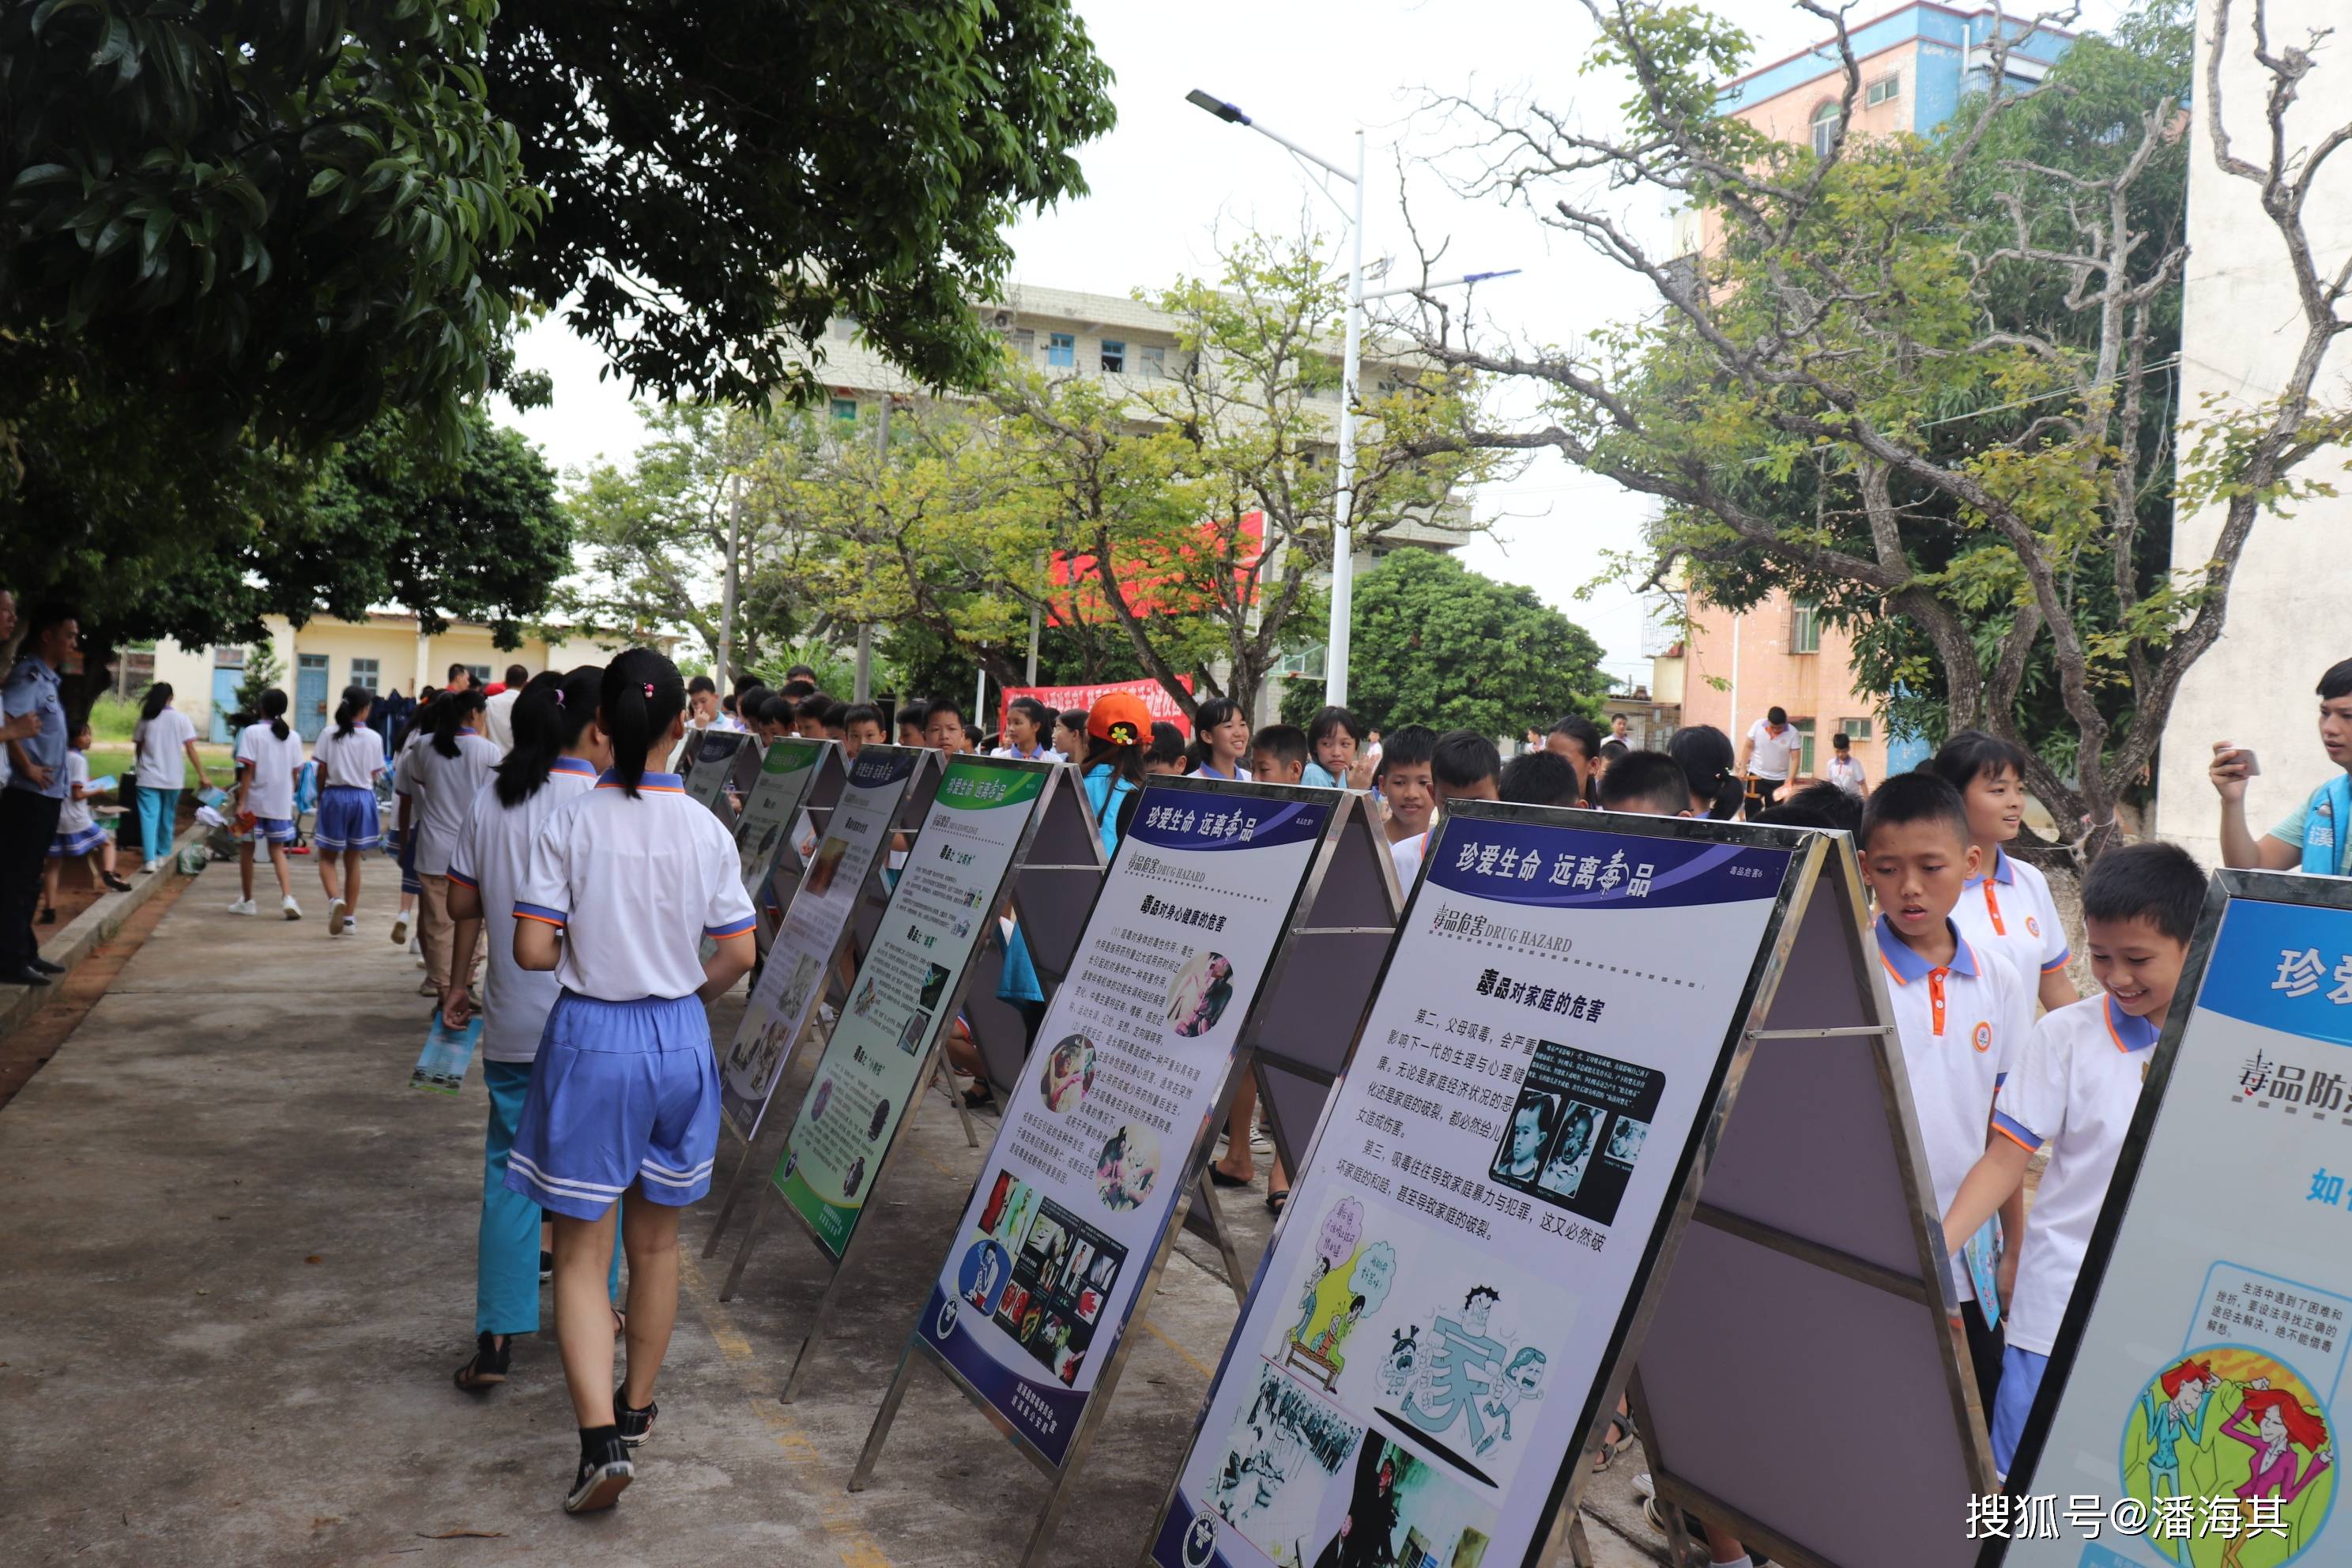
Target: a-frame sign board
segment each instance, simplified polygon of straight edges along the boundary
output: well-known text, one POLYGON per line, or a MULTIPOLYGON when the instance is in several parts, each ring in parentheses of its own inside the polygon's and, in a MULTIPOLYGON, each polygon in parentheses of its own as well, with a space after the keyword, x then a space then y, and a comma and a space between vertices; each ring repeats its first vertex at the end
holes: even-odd
MULTIPOLYGON (((1761 1050, 1825 1054, 1827 1077, 1805 1130, 1820 1142, 1868 1143, 1900 1217, 1897 1241, 1856 1226, 1831 1234, 1881 1253, 1866 1261, 1881 1289, 1843 1289, 1859 1261, 1769 1205, 1749 1233, 1787 1228, 1787 1244, 1744 1246, 1790 1268, 1771 1273, 1773 1321, 1825 1302, 1818 1331, 1870 1338, 1871 1373, 1850 1384, 1841 1359, 1794 1364, 1812 1375, 1778 1405, 1771 1446, 1815 1456, 1793 1499, 1763 1499, 1751 1516, 1796 1547, 1775 1561, 1854 1565, 1938 1563, 1990 1463, 1956 1342, 1919 1151, 1894 1046, 1843 837, 1795 829, 1456 802, 1435 833, 1346 1069, 1333 1089, 1145 1553, 1162 1568, 1259 1568, 1347 1550, 1372 1560, 1532 1565, 1567 1549, 1591 1454, 1696 1239, 1718 1231, 1692 1222, 1704 1200, 1747 1219, 1754 1204, 1708 1177, 1761 1050), (1904 1500, 1930 1498, 1857 1559, 1810 1550, 1799 1530, 1877 1486, 1904 1500), (1819 1024, 1795 992, 1841 986, 1856 1000, 1819 1024), (1904 1436, 1838 1442, 1858 1407, 1904 1436)), ((1706 1463, 1677 1390, 1656 1407, 1668 1473, 1727 1487, 1706 1463)), ((1704 1419, 1753 1402, 1746 1373, 1783 1359, 1779 1344, 1740 1329, 1744 1357, 1709 1393, 1704 1419)))
POLYGON ((2352 879, 2224 869, 2214 877, 2160 1036, 2152 1047, 2112 1011, 2116 1047, 2143 1058, 2145 1080, 2008 1479, 2007 1505, 1976 1519, 1980 1568, 2272 1568, 2340 1564, 2352 1555, 2352 1522, 2340 1516, 2344 1381, 2352 1319, 2352 1217, 2345 1176, 2352 1171, 2352 879))
POLYGON ((761 749, 754 736, 743 731, 710 728, 690 735, 686 750, 684 784, 687 794, 710 809, 731 832, 736 821, 739 802, 757 768, 761 749))
POLYGON ((807 866, 793 871, 789 902, 734 1036, 720 1056, 722 1125, 742 1146, 702 1254, 713 1257, 754 1164, 769 1107, 803 1039, 815 1030, 819 999, 833 991, 842 952, 862 959, 865 948, 857 934, 860 916, 871 910, 877 921, 890 894, 886 870, 894 832, 917 832, 929 812, 940 776, 937 753, 925 749, 875 745, 864 749, 827 814, 824 836, 807 866))
POLYGON ((1030 1070, 1022 1074, 849 1484, 860 1490, 870 1477, 919 1359, 935 1363, 1053 1483, 1022 1561, 1039 1561, 1071 1494, 1072 1479, 1110 1401, 1139 1314, 1148 1309, 1238 1076, 1258 1006, 1279 987, 1297 937, 1345 838, 1338 828, 1361 803, 1327 789, 1179 777, 1148 780, 1111 867, 1085 913, 1074 967, 1050 1002, 1030 1070))
POLYGON ((803 868, 799 841, 803 814, 821 803, 827 809, 840 790, 844 775, 841 747, 832 741, 784 737, 770 743, 761 753, 758 768, 733 826, 743 880, 756 913, 755 942, 763 954, 772 942, 776 920, 789 904, 792 889, 803 868))
POLYGON ((1822 835, 1818 878, 1790 910, 1730 1071, 1738 1106, 1727 1093, 1679 1205, 1688 1222, 1641 1342, 1631 1399, 1672 1539, 1685 1508, 1771 1558, 1801 1568, 1878 1568, 1897 1541, 1906 1568, 1958 1568, 1975 1556, 1963 1532, 1969 1498, 1993 1486, 1975 1381, 1946 1285, 1937 1207, 1857 866, 1844 835, 1822 835), (1872 1408, 1905 1414, 1876 1441, 1858 1443, 1830 1467, 1790 1433, 1818 1419, 1834 1426, 1846 1396, 1863 1390, 1872 1408))
MULTIPOLYGON (((1011 902, 1019 932, 1042 990, 1048 999, 1068 970, 1081 933, 1085 912, 1091 908, 1106 865, 1097 822, 1086 805, 1083 787, 1073 769, 1071 796, 1079 805, 1079 814, 1058 813, 1043 824, 1014 879, 1011 902)), ((1019 1010, 997 996, 1007 952, 1000 931, 992 931, 975 960, 964 1011, 991 1087, 1002 1102, 1018 1080, 1030 1042, 1025 1020, 1019 1010)))
MULTIPOLYGON (((1387 842, 1365 795, 1349 794, 1334 827, 1335 842, 1309 892, 1307 914, 1285 946, 1281 972, 1254 1013, 1244 1038, 1277 1154, 1286 1171, 1297 1172, 1330 1089, 1343 1068, 1372 994, 1373 982, 1394 932, 1402 899, 1387 842)), ((1246 1295, 1247 1280, 1205 1165, 1195 1201, 1185 1215, 1186 1228, 1216 1247, 1237 1299, 1246 1295)))
MULTIPOLYGON (((821 745, 825 749, 793 812, 785 817, 785 831, 778 841, 773 858, 763 868, 747 858, 746 872, 758 879, 750 889, 760 918, 756 935, 760 952, 768 952, 816 851, 824 845, 833 811, 847 781, 851 760, 840 742, 798 741, 774 744, 821 745)), ((747 842, 743 823, 752 817, 756 800, 771 763, 747 800, 738 828, 739 847, 747 842)))
POLYGON ((872 1232, 865 1211, 886 1178, 919 1097, 939 1069, 942 1041, 971 984, 973 957, 988 922, 1012 886, 1014 870, 1046 824, 1062 835, 1087 817, 1069 769, 1042 762, 961 755, 950 761, 842 1011, 824 1045, 775 1169, 763 1188, 720 1295, 731 1300, 770 1213, 781 1205, 806 1231, 829 1267, 827 1281, 783 1387, 788 1404, 841 1296, 841 1286, 859 1241, 872 1232))

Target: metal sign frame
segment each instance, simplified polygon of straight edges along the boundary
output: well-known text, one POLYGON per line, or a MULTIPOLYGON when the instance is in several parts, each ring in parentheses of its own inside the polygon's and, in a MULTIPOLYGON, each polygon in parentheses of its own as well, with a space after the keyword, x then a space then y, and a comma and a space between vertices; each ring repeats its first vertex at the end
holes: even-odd
MULTIPOLYGON (((1578 1505, 1592 1474, 1590 1463, 1633 1374, 1646 1335, 1670 1282, 1678 1252, 1699 1207, 1699 1194, 1758 1039, 1868 1035, 1886 1052, 1898 1051, 1875 964, 1864 971, 1878 1022, 1850 1029, 1794 1031, 1781 1037, 1765 1026, 1811 900, 1834 858, 1855 909, 1860 910, 1858 869, 1842 836, 1804 829, 1483 802, 1454 802, 1440 824, 1398 924, 1401 931, 1412 919, 1432 865, 1458 825, 1496 820, 1577 827, 1619 835, 1740 846, 1792 852, 1764 932, 1751 959, 1690 1132, 1676 1154, 1666 1202, 1648 1237, 1596 1374, 1583 1394, 1572 1443, 1549 1484, 1542 1511, 1552 1526, 1529 1542, 1522 1568, 1560 1561, 1576 1550, 1578 1505)), ((1663 1500, 1679 1502, 1727 1529, 1751 1528, 1755 1542, 1794 1568, 1838 1568, 1682 1484, 1662 1464, 1654 1433, 1643 1422, 1643 1436, 1663 1500)), ((1921 1314, 1921 1332, 1931 1334, 1954 1397, 1965 1448, 1982 1479, 1991 1475, 1989 1447, 1980 1418, 1969 1428, 1974 1387, 1940 1303, 1921 1314)), ((1939 1225, 1922 1205, 1908 1205, 1923 1277, 1943 1279, 1939 1225)), ((1893 1091, 1885 1106, 1898 1143, 1924 1169, 1900 1072, 1880 1081, 1893 1091)), ((1237 1354, 1239 1332, 1228 1341, 1182 1450, 1181 1467, 1199 1445, 1216 1395, 1237 1354)), ((1183 1484, 1180 1467, 1145 1537, 1139 1562, 1151 1568, 1153 1549, 1183 1484)), ((1252 1300, 1264 1288, 1294 1213, 1285 1208, 1249 1288, 1252 1300)), ((1339 1100, 1327 1095, 1305 1158, 1311 1163, 1339 1100)), ((1400 943, 1391 942, 1372 986, 1375 999, 1385 987, 1400 943)), ((1671 1542, 1679 1551, 1685 1542, 1669 1508, 1671 1542)), ((1350 1071, 1370 1015, 1369 1007, 1349 1058, 1350 1071)), ((1792 1256, 1811 1245, 1790 1237, 1792 1256)))
MULTIPOLYGON (((1319 889, 1344 840, 1344 826, 1362 810, 1361 797, 1307 785, 1243 783, 1189 775, 1158 775, 1147 782, 1145 794, 1199 794, 1320 804, 1338 797, 1285 912, 1265 977, 1252 994, 1250 1009, 1236 1031, 1226 1077, 1181 1167, 1191 1179, 1181 1183, 1121 1327, 1120 1337, 1088 1397, 1062 1464, 1056 1465, 1010 1424, 950 1363, 912 1329, 847 1486, 852 1492, 866 1489, 914 1374, 919 1351, 1053 1485, 1019 1561, 1031 1568, 1042 1559, 1072 1493, 1071 1479, 1088 1452, 1094 1430, 1108 1409, 1137 1334, 1130 1332, 1152 1301, 1192 1203, 1205 1189, 1202 1176, 1244 1074, 1251 1070, 1253 1048, 1248 1043, 1257 1014, 1282 981, 1293 943, 1307 928, 1319 889)), ((1096 888, 1071 952, 1074 962, 1109 879, 1107 867, 1096 888)), ((975 1176, 974 1193, 993 1162, 984 1162, 975 1176)), ((1223 1254, 1236 1273, 1230 1244, 1223 1254)), ((961 1239, 950 1236, 949 1257, 961 1239)), ((970 1207, 971 1193, 957 1212, 970 1207)))
MULTIPOLYGON (((2231 902, 2244 900, 2352 912, 2352 880, 2298 873, 2224 868, 2214 873, 2174 994, 2174 1001, 2148 1064, 2147 1073, 2037 1394, 2004 1488, 2012 1498, 2031 1495, 2031 1489, 2132 1205, 2132 1202, 2221 931, 2223 915, 2231 902)), ((2010 1540, 1988 1540, 1979 1556, 1979 1568, 1997 1568, 2007 1560, 2010 1540)))
MULTIPOLYGON (((829 1273, 784 1383, 779 1402, 793 1404, 814 1348, 840 1302, 842 1281, 870 1232, 865 1214, 887 1180, 924 1097, 944 1060, 944 1037, 950 1020, 961 1011, 975 973, 971 958, 985 932, 977 921, 955 987, 934 1012, 904 1113, 898 1119, 866 1186, 867 1199, 837 1261, 796 1207, 784 1208, 815 1247, 829 1273)), ((1068 770, 1061 764, 1006 758, 967 758, 1009 771, 1045 775, 1038 796, 1032 805, 1002 878, 980 908, 991 910, 1001 905, 1049 812, 1083 808, 1068 770)), ((774 1181, 767 1179, 719 1295, 722 1300, 732 1300, 756 1243, 779 1199, 774 1181)), ((920 857, 925 837, 919 832, 910 848, 910 866, 920 857)))
MULTIPOLYGON (((915 752, 914 770, 902 784, 891 825, 843 921, 843 927, 826 958, 824 995, 847 994, 838 977, 838 967, 845 949, 862 963, 867 940, 861 936, 861 917, 869 907, 878 913, 887 908, 890 889, 887 876, 889 835, 918 830, 929 813, 940 775, 938 754, 925 748, 880 748, 915 752)), ((768 1111, 792 1064, 809 1037, 820 1026, 818 1010, 813 1006, 800 1031, 788 1046, 748 1135, 740 1136, 743 1152, 724 1189, 720 1205, 701 1254, 705 1259, 715 1256, 748 1176, 756 1167, 756 1156, 768 1123, 768 1111)), ((721 1116, 721 1135, 736 1135, 732 1125, 721 1116)), ((793 871, 792 897, 798 897, 800 871, 793 871)))
MULTIPOLYGON (((1076 768, 1063 763, 1071 782, 1070 795, 1079 811, 1075 823, 1048 824, 1041 832, 1070 842, 1034 844, 1032 853, 1055 855, 1054 861, 1025 862, 1017 868, 1010 901, 1041 990, 1048 1001, 1073 961, 1083 933, 1084 919, 1065 922, 1060 911, 1073 904, 1090 911, 1109 863, 1101 847, 1099 826, 1086 800, 1081 776, 1076 768)), ((1002 942, 984 942, 974 958, 976 982, 964 1010, 974 1045, 981 1056, 989 1087, 1001 1100, 1011 1093, 1030 1047, 1025 1024, 1013 1007, 996 999, 1004 951, 1002 942)))

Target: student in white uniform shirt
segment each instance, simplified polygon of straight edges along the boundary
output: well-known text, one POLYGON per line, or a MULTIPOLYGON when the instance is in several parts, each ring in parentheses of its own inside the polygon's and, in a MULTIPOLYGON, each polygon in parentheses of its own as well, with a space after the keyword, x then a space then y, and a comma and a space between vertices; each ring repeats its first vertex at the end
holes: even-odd
POLYGON ((149 688, 142 700, 141 720, 134 725, 132 738, 136 762, 133 779, 144 859, 142 873, 153 873, 162 868, 176 832, 178 797, 192 774, 200 791, 207 783, 196 746, 194 724, 172 705, 174 693, 171 684, 159 681, 149 688))
POLYGON ((2053 1010, 2076 1002, 2079 994, 2065 969, 2072 956, 2062 921, 2042 872, 2007 855, 2003 847, 2020 834, 2025 797, 2023 752, 2015 744, 1981 731, 1969 731, 1954 734, 1936 754, 1929 766, 1961 793, 1969 813, 1971 838, 1981 855, 1979 873, 1970 879, 1956 915, 1962 931, 1978 943, 2002 952, 2034 987, 2042 1008, 2053 1010))
MULTIPOLYGON (((1958 792, 1934 773, 1915 772, 1888 778, 1868 800, 1859 841, 1863 868, 1879 910, 1875 930, 1937 1213, 1948 1212, 1962 1183, 1997 1133, 1989 1127, 1994 1095, 2030 1036, 2033 1021, 2032 994, 2007 959, 1979 949, 1960 933, 1951 916, 1979 861, 1958 792)), ((1967 1269, 1955 1263, 1953 1276, 1983 1407, 1991 1410, 2000 1366, 2000 1341, 1979 1304, 1967 1269)), ((2005 1215, 2003 1276, 2014 1269, 2021 1236, 2005 1215)))
POLYGON ((1763 719, 1754 723, 1742 744, 1738 768, 1752 783, 1750 799, 1759 803, 1750 808, 1749 816, 1775 805, 1777 795, 1790 779, 1792 760, 1802 740, 1789 721, 1784 709, 1773 705, 1763 719))
POLYGON ((2110 850, 2094 863, 2083 884, 2085 935, 2101 993, 2045 1015, 1997 1097, 1994 1140, 1961 1184, 1944 1218, 1945 1246, 1955 1250, 2021 1184, 2033 1154, 2046 1143, 2052 1157, 2037 1189, 2008 1310, 2003 1370, 1996 1403, 1989 1412, 1996 1468, 2006 1476, 2044 1372, 2140 1094, 2153 1047, 2165 1026, 2206 893, 2206 875, 2182 848, 2151 841, 2110 850))
POLYGON ((312 759, 319 770, 320 798, 313 840, 322 888, 328 899, 328 933, 331 938, 354 931, 363 860, 382 841, 381 816, 373 781, 386 770, 383 736, 367 726, 374 695, 367 688, 347 686, 335 712, 333 725, 314 742, 312 759))
POLYGON ((482 726, 485 734, 499 749, 502 755, 512 749, 514 742, 511 717, 512 709, 531 679, 530 672, 521 664, 511 664, 506 668, 502 690, 486 698, 482 726))
POLYGON ((1058 715, 1033 696, 1013 699, 1008 705, 1003 734, 1003 743, 989 754, 996 757, 1058 762, 1068 760, 1047 742, 1058 715))
POLYGON ((428 973, 419 994, 443 997, 454 983, 472 986, 472 974, 452 975, 455 927, 448 910, 448 867, 450 856, 478 794, 499 758, 499 749, 476 728, 485 700, 478 689, 445 690, 435 704, 432 735, 403 760, 406 778, 402 788, 416 831, 415 869, 420 886, 420 934, 428 973))
POLYGON ((1192 749, 1196 773, 1206 777, 1245 782, 1251 777, 1244 763, 1249 752, 1252 734, 1247 716, 1234 700, 1218 696, 1199 704, 1194 716, 1194 740, 1192 749))
POLYGON ((579 1467, 565 1508, 573 1513, 608 1508, 635 1477, 629 1451, 653 1430, 655 1384, 675 1320, 678 1276, 677 1233, 680 1209, 708 1193, 717 1144, 719 1084, 704 1002, 729 990, 753 965, 755 918, 730 834, 669 774, 650 772, 683 737, 684 684, 668 658, 642 647, 620 654, 604 674, 596 721, 613 746, 612 770, 541 827, 514 905, 514 958, 523 970, 555 972, 562 990, 547 1019, 505 1178, 507 1186, 555 1213, 554 1283, 559 1342, 581 1437, 579 1467), (625 1373, 617 1395, 612 1382, 612 1325, 599 1295, 611 1263, 616 1203, 625 1202, 628 1274, 625 1373), (705 937, 715 944, 707 962, 698 955, 705 937))
MULTIPOLYGON (((486 941, 488 973, 480 1049, 489 1105, 477 1257, 476 1352, 455 1374, 457 1386, 475 1392, 507 1381, 513 1336, 535 1333, 539 1326, 542 1210, 506 1184, 509 1159, 544 1026, 562 989, 554 973, 522 969, 514 962, 513 910, 538 836, 551 818, 589 790, 612 760, 609 742, 593 722, 604 671, 588 665, 563 675, 542 673, 519 693, 510 715, 515 743, 477 797, 451 855, 449 907, 456 922, 453 974, 469 972, 478 942, 486 941)), ((467 987, 454 984, 442 1009, 446 1023, 462 1028, 476 1007, 467 987)), ((608 1299, 617 1300, 617 1254, 608 1279, 608 1299)))
POLYGON ((292 894, 286 847, 295 838, 295 782, 303 765, 302 742, 284 720, 289 700, 282 689, 266 691, 260 704, 263 720, 247 727, 239 735, 236 751, 238 779, 235 814, 253 818, 250 831, 239 837, 241 899, 228 906, 230 912, 248 916, 256 915, 254 846, 266 842, 281 894, 281 910, 287 920, 300 919, 301 911, 292 894))
POLYGON ((1424 725, 1407 724, 1390 735, 1373 776, 1373 790, 1384 807, 1382 826, 1401 892, 1411 892, 1433 827, 1436 803, 1432 766, 1437 734, 1424 725))

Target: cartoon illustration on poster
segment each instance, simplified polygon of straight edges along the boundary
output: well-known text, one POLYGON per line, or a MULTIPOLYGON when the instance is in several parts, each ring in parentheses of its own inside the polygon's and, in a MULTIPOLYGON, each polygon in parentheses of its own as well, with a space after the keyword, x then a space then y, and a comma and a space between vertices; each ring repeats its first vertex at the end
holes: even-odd
MULTIPOLYGON (((861 1001, 835 1024, 816 1069, 835 1083, 836 1113, 819 1122, 802 1108, 772 1181, 836 1259, 846 1247, 869 1196, 866 1171, 887 1149, 919 1088, 919 1079, 954 989, 973 954, 979 927, 971 917, 997 899, 1050 770, 997 759, 960 757, 949 765, 850 993, 861 1001)), ((845 874, 825 897, 838 898, 856 882, 845 874)))
MULTIPOLYGON (((1245 785, 1211 790, 1148 784, 1105 881, 1069 970, 1041 1023, 1032 1063, 1008 1103, 987 1167, 994 1175, 976 1188, 916 1334, 979 1398, 1001 1413, 1027 1444, 1052 1463, 1064 1463, 1088 1400, 1135 1308, 1140 1280, 1172 1222, 1184 1181, 1177 1164, 1200 1144, 1230 1072, 1236 1041, 1332 813, 1322 795, 1245 785), (987 1240, 1007 1248, 1008 1279, 991 1305, 965 1286, 965 1272, 984 1273, 987 1240)), ((1252 1518, 1274 1509, 1291 1459, 1252 1448, 1252 1485, 1267 1490, 1252 1518)))

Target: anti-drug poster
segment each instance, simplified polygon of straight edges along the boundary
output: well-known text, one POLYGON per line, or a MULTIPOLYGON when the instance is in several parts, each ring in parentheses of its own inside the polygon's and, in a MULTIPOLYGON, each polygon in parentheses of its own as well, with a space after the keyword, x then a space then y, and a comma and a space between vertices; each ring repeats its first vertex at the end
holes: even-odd
POLYGON ((1988 1536, 1998 1524, 2011 1568, 2270 1568, 2352 1561, 2352 1527, 2332 1518, 2339 1489, 2339 1419, 2352 1293, 2352 911, 2238 897, 2229 900, 2126 1198, 2121 1168, 2100 1226, 2119 1226, 2094 1299, 2087 1270, 2048 1374, 2057 1380, 2071 1345, 2074 1360, 2031 1477, 2017 1475, 2031 1498, 1970 1524, 1988 1536))
POLYGON ((1491 1568, 1531 1562, 1549 1531, 1551 1493, 1571 1455, 1650 1241, 1669 1205, 1790 862, 1788 851, 1556 826, 1507 807, 1503 817, 1451 813, 1432 848, 1357 1047, 1228 1351, 1150 1552, 1166 1568, 1414 1563, 1491 1568))
POLYGON ((766 959, 722 1066, 722 1114, 747 1143, 755 1136, 793 1042, 800 1038, 826 986, 826 969, 856 910, 875 859, 887 841, 901 798, 922 754, 918 749, 868 746, 851 765, 824 839, 814 854, 766 959))
POLYGON ((822 740, 782 739, 768 745, 735 827, 743 882, 756 907, 801 803, 824 754, 827 743, 822 740))
POLYGON ((799 1110, 772 1181, 835 1259, 844 1255, 877 1171, 920 1084, 920 1074, 983 931, 1051 768, 997 759, 959 757, 949 764, 844 1008, 815 1068, 814 1081, 799 1110))
POLYGON ((710 729, 689 740, 689 755, 685 785, 689 796, 701 802, 731 828, 735 816, 733 805, 726 799, 726 787, 734 772, 737 755, 753 738, 742 732, 710 729))
POLYGON ((1303 799, 1232 790, 1147 788, 1105 880, 1066 981, 1057 988, 916 1333, 1041 1457, 1063 1465, 1085 1406, 1119 1340, 1183 1189, 1184 1172, 1229 1074, 1235 1043, 1338 798, 1303 799))

